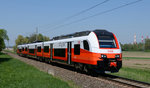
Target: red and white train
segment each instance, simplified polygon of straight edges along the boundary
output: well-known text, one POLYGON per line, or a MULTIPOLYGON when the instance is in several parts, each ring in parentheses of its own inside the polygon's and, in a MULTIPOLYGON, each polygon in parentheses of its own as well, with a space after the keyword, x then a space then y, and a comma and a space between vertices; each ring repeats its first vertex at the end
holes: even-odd
POLYGON ((70 65, 74 65, 76 69, 84 70, 87 71, 90 69, 92 69, 98 72, 118 72, 119 70, 122 66, 122 54, 121 47, 115 35, 112 33, 105 30, 93 30, 95 31, 91 31, 75 32, 77 33, 61 36, 55 37, 50 41, 44 42, 40 42, 28 44, 18 45, 17 49, 17 53, 22 56, 33 57, 37 59, 42 60, 49 62, 54 61, 58 61, 65 62, 70 65))

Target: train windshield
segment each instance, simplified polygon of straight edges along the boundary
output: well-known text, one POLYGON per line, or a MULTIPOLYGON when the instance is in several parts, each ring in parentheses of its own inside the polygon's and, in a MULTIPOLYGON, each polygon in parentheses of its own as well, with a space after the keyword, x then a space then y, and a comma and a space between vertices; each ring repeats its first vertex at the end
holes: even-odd
POLYGON ((96 35, 98 39, 100 46, 99 44, 100 48, 116 48, 116 44, 115 39, 113 33, 109 32, 105 30, 95 30, 94 32, 96 35))
POLYGON ((109 35, 100 35, 102 36, 98 36, 99 44, 100 44, 100 48, 116 48, 116 43, 114 37, 115 36, 109 35))

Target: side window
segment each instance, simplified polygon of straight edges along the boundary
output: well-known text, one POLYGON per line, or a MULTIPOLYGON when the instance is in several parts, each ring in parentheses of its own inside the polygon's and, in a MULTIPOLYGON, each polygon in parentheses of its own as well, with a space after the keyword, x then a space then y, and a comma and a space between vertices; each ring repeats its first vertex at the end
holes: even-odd
POLYGON ((85 39, 83 42, 84 49, 89 51, 89 45, 87 41, 85 39))
POLYGON ((19 49, 19 52, 21 52, 21 49, 19 49))
POLYGON ((34 49, 29 49, 29 53, 35 54, 34 53, 34 49))
POLYGON ((44 46, 44 52, 47 53, 49 52, 49 46, 44 46))
POLYGON ((37 48, 37 52, 41 52, 41 46, 38 46, 37 48))
POLYGON ((65 57, 66 57, 66 49, 60 48, 62 49, 54 49, 54 56, 65 57))
POLYGON ((22 48, 22 51, 24 51, 24 48, 22 48))
POLYGON ((25 51, 27 51, 27 47, 25 47, 25 51))
POLYGON ((75 44, 74 47, 74 54, 76 55, 80 55, 80 44, 75 44))

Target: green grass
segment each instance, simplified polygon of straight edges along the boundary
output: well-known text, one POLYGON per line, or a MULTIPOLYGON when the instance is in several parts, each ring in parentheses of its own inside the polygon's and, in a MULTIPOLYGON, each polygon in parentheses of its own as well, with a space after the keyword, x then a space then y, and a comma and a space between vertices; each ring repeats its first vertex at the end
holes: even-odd
POLYGON ((150 58, 140 57, 123 57, 123 59, 150 59, 150 58))
POLYGON ((140 69, 127 67, 123 67, 123 69, 122 67, 118 73, 111 73, 111 75, 115 75, 127 78, 140 81, 146 82, 150 83, 150 69, 140 69))
POLYGON ((9 50, 5 49, 2 51, 9 52, 15 54, 16 54, 16 52, 9 50))
POLYGON ((69 84, 57 78, 52 76, 47 73, 40 71, 34 67, 26 64, 27 63, 22 62, 7 55, 2 53, 0 53, 0 88, 70 88, 69 84))

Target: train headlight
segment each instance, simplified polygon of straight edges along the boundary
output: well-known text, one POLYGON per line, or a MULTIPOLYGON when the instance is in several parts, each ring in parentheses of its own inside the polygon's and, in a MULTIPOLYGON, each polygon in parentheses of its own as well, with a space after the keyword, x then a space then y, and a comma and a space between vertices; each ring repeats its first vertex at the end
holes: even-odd
POLYGON ((107 56, 103 54, 101 54, 101 58, 107 58, 107 56))
POLYGON ((115 59, 116 57, 117 59, 120 58, 120 55, 115 55, 115 59))

